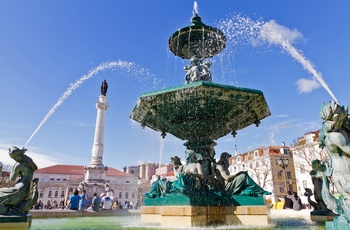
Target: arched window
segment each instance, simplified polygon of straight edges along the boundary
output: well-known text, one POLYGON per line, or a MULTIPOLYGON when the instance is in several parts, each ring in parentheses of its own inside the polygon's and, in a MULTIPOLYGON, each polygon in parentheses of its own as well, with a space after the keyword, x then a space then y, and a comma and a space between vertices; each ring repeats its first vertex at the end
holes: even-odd
POLYGON ((125 199, 128 199, 128 192, 126 192, 125 195, 125 199))
POLYGON ((119 192, 119 199, 122 199, 122 192, 119 192))
POLYGON ((51 178, 50 181, 54 181, 54 178, 51 178))
POLYGON ((66 181, 68 179, 64 179, 61 181, 66 181))
POLYGON ((60 181, 60 178, 57 178, 56 181, 60 181))
POLYGON ((52 191, 49 191, 48 195, 49 199, 52 195, 52 191))
POLYGON ((131 183, 128 181, 126 181, 126 183, 131 183))
POLYGON ((58 196, 58 191, 55 191, 55 198, 59 197, 58 196))
POLYGON ((61 194, 61 198, 65 197, 64 196, 64 191, 62 191, 61 194))

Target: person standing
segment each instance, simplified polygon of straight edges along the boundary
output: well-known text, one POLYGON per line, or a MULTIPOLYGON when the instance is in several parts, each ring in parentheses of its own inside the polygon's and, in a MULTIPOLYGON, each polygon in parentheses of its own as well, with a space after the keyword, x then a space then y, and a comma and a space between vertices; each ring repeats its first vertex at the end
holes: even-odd
POLYGON ((79 204, 79 210, 83 210, 86 209, 86 205, 87 199, 86 191, 85 189, 81 192, 83 193, 79 196, 81 197, 79 204))
POLYGON ((293 210, 298 211, 300 211, 303 207, 300 197, 298 196, 296 192, 295 191, 292 198, 293 204, 293 210))
POLYGON ((292 201, 293 196, 291 192, 292 191, 288 191, 286 196, 284 198, 285 203, 284 205, 284 209, 293 209, 293 199, 292 201))
POLYGON ((101 201, 102 209, 106 210, 110 210, 111 208, 112 203, 112 199, 104 193, 102 193, 101 196, 101 201))
POLYGON ((76 189, 73 194, 74 195, 71 195, 69 199, 67 204, 66 209, 68 209, 68 208, 72 210, 78 210, 79 206, 79 202, 81 199, 82 198, 78 195, 79 193, 78 189, 77 191, 76 189))

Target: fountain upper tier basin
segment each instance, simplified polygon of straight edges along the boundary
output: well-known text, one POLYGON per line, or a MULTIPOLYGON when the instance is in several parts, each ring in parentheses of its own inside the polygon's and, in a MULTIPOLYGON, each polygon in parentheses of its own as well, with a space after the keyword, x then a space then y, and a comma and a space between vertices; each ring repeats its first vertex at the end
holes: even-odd
POLYGON ((192 83, 143 94, 139 99, 130 117, 132 119, 138 122, 143 126, 146 126, 154 130, 171 134, 183 140, 202 139, 208 139, 215 140, 231 132, 235 134, 237 130, 242 129, 252 124, 259 124, 262 119, 271 115, 269 109, 262 92, 258 90, 218 84, 204 81, 199 81, 192 83))
POLYGON ((189 59, 195 56, 199 58, 205 58, 212 57, 217 54, 221 52, 225 47, 226 39, 225 35, 219 30, 210 26, 205 25, 201 20, 201 18, 197 15, 192 18, 191 26, 186 27, 182 28, 177 31, 170 37, 169 42, 169 47, 172 52, 176 55, 182 58, 189 59))

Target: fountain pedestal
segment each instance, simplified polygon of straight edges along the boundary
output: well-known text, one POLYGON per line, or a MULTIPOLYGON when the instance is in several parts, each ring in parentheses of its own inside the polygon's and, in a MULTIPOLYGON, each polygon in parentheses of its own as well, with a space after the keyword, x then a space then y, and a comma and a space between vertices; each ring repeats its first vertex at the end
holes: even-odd
POLYGON ((16 230, 24 229, 28 229, 31 227, 32 219, 32 215, 28 214, 26 215, 21 216, 19 215, 14 215, 10 216, 6 215, 0 215, 0 229, 18 229, 16 230))
POLYGON ((141 221, 145 223, 154 224, 159 224, 163 227, 174 227, 181 228, 201 226, 220 225, 238 225, 261 226, 268 226, 268 221, 269 211, 267 206, 143 206, 141 209, 141 221))

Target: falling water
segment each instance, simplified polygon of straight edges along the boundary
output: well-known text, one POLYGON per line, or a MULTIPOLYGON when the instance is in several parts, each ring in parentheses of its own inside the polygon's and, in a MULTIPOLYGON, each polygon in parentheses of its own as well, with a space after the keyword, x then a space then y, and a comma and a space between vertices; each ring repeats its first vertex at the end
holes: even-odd
POLYGON ((56 103, 50 110, 35 130, 30 137, 24 146, 27 146, 28 144, 38 131, 39 131, 42 126, 51 116, 56 110, 73 92, 76 89, 81 85, 83 84, 83 82, 98 74, 99 72, 110 69, 115 69, 119 68, 119 69, 127 71, 128 73, 137 74, 145 76, 152 77, 154 80, 153 84, 154 83, 158 83, 155 80, 154 75, 149 73, 149 71, 136 65, 135 63, 123 61, 119 60, 120 61, 109 62, 103 63, 89 71, 88 74, 83 76, 78 80, 74 83, 70 84, 70 86, 61 96, 56 103))
MULTIPOLYGON (((278 45, 294 58, 297 61, 314 77, 338 104, 340 104, 324 80, 321 73, 318 73, 311 61, 307 59, 303 56, 302 52, 297 50, 292 44, 294 40, 299 39, 302 35, 298 31, 289 29, 276 23, 276 22, 272 20, 268 22, 263 21, 262 19, 254 20, 248 17, 238 14, 225 19, 219 22, 219 28, 224 32, 227 39, 228 45, 232 47, 238 45, 244 46, 248 43, 255 45, 263 44, 265 41, 269 44, 278 45)), ((313 80, 301 79, 296 83, 301 83, 307 81, 317 86, 319 84, 313 80)))
POLYGON ((159 146, 159 167, 161 166, 163 154, 164 148, 165 137, 164 139, 161 135, 160 137, 159 146))

